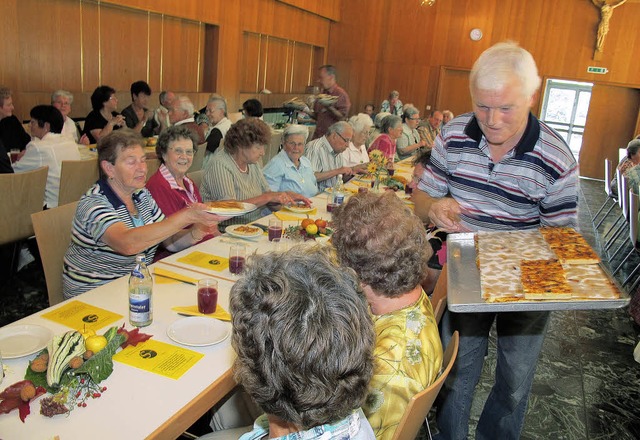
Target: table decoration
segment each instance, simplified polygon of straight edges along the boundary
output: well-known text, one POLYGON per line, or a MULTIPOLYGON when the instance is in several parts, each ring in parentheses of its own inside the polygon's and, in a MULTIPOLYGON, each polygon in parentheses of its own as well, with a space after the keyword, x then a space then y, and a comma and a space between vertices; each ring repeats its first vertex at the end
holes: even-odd
POLYGON ((388 160, 384 154, 379 150, 375 149, 369 153, 369 157, 370 161, 367 166, 367 172, 371 176, 373 180, 372 185, 373 185, 372 190, 375 192, 380 192, 381 174, 388 174, 388 171, 386 167, 388 163, 388 160))

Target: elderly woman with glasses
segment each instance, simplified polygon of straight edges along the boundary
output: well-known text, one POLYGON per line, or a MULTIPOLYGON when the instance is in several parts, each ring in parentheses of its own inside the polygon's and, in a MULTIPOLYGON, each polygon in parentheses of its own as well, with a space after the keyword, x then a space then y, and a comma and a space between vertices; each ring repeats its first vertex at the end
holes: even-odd
POLYGON ((275 439, 351 439, 355 440, 374 439, 372 430, 360 408, 364 401, 372 371, 373 327, 359 283, 353 271, 338 267, 327 249, 298 246, 285 253, 253 256, 249 261, 242 278, 237 281, 231 290, 230 303, 232 318, 232 345, 238 355, 234 364, 234 376, 265 413, 256 420, 252 431, 241 436, 241 440, 270 438, 275 439))
POLYGON ((419 110, 412 106, 406 106, 402 115, 403 123, 403 129, 401 137, 396 141, 397 153, 399 160, 401 160, 413 156, 422 149, 427 146, 427 142, 421 139, 417 129, 418 125, 421 120, 419 110))
POLYGON ((348 122, 353 129, 353 135, 350 143, 346 150, 341 153, 344 165, 350 167, 356 167, 358 171, 364 171, 369 160, 367 149, 365 143, 373 126, 373 122, 370 116, 364 113, 359 113, 359 114, 351 117, 348 122))
POLYGON ((65 298, 70 298, 129 274, 135 266, 136 254, 144 254, 147 263, 151 263, 160 244, 171 251, 176 252, 197 243, 214 230, 218 221, 226 219, 207 212, 206 205, 195 203, 166 217, 145 186, 147 169, 143 138, 137 133, 129 129, 122 129, 105 136, 98 142, 98 161, 100 168, 100 180, 83 195, 78 204, 72 227, 72 239, 64 259, 63 272, 63 291, 65 298))
POLYGON ((303 195, 307 197, 314 197, 318 192, 316 178, 311 163, 308 158, 303 156, 306 141, 308 137, 308 128, 301 125, 289 125, 284 129, 282 144, 283 149, 275 156, 268 163, 263 169, 264 175, 272 191, 292 191, 303 195))
MULTIPOLYGON (((156 147, 156 153, 161 164, 159 168, 149 179, 146 186, 163 213, 169 215, 179 211, 193 204, 202 202, 202 197, 195 183, 185 175, 192 164, 197 147, 195 135, 190 129, 183 125, 169 127, 160 134, 156 147)), ((156 260, 167 256, 168 252, 164 249, 156 254, 156 260)), ((202 241, 206 240, 215 235, 220 235, 215 229, 212 234, 205 236, 202 241)))
POLYGON ((420 285, 426 274, 431 251, 421 220, 392 192, 382 194, 366 193, 353 195, 348 202, 332 213, 335 231, 332 237, 339 261, 345 266, 356 271, 370 307, 376 334, 376 345, 374 351, 374 371, 365 405, 363 409, 378 439, 391 439, 403 415, 407 404, 414 395, 429 386, 438 376, 442 363, 442 348, 437 326, 430 301, 420 285))

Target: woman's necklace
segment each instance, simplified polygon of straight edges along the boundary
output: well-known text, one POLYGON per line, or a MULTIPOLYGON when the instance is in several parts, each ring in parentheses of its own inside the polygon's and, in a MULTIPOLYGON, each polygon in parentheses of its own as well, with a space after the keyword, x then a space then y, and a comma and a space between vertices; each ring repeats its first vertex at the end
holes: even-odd
POLYGON ((236 167, 241 173, 248 174, 249 168, 248 170, 248 165, 245 165, 246 168, 243 170, 238 164, 234 156, 231 156, 234 163, 236 167))

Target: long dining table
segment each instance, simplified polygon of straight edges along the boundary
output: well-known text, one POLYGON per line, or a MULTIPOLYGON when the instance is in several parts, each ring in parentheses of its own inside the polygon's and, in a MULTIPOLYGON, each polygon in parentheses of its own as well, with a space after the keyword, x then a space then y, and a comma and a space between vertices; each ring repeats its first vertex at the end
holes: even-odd
MULTIPOLYGON (((19 418, 16 410, 8 414, 0 414, 0 440, 35 440, 91 438, 95 440, 120 438, 135 439, 175 439, 235 387, 232 370, 235 355, 229 337, 214 345, 182 347, 204 355, 176 380, 116 361, 111 375, 99 385, 108 387, 100 398, 89 400, 87 407, 74 409, 68 416, 60 415, 49 418, 41 415, 39 399, 31 403, 31 413, 23 423, 19 418)), ((248 258, 254 253, 263 253, 275 250, 275 243, 269 242, 266 232, 255 239, 245 239, 225 234, 181 251, 151 265, 152 273, 160 269, 194 280, 210 276, 218 280, 218 304, 228 311, 230 290, 238 278, 226 268, 222 270, 208 270, 180 261, 196 252, 227 258, 231 244, 246 244, 248 258)), ((97 331, 99 335, 115 324, 131 329, 128 319, 128 277, 123 277, 88 292, 19 320, 0 329, 4 331, 26 325, 35 325, 47 328, 56 336, 73 329, 44 317, 74 300, 118 314, 121 318, 97 331)), ((192 319, 180 315, 171 308, 196 305, 197 286, 165 277, 156 276, 153 291, 153 323, 140 331, 153 335, 151 339, 173 345, 179 345, 168 336, 167 331, 177 320, 192 319)), ((259 219, 255 223, 267 226, 270 218, 281 218, 284 228, 299 224, 305 217, 332 219, 326 208, 328 193, 321 193, 312 198, 315 211, 308 214, 280 211, 259 219)), ((6 375, 0 390, 23 379, 30 361, 36 357, 36 353, 17 358, 4 359, 6 375)), ((352 194, 361 186, 367 186, 367 179, 360 178, 346 185, 352 194)), ((405 198, 404 191, 397 194, 405 198)))

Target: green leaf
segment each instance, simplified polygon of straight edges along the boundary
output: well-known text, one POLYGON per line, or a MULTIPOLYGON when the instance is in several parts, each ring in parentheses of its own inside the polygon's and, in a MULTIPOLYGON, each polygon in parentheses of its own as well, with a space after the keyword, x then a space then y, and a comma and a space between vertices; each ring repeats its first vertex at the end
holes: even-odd
POLYGON ((88 374, 96 384, 109 377, 113 371, 113 362, 112 358, 121 345, 125 341, 125 336, 120 334, 115 334, 103 349, 88 360, 79 368, 72 371, 72 375, 88 374))

